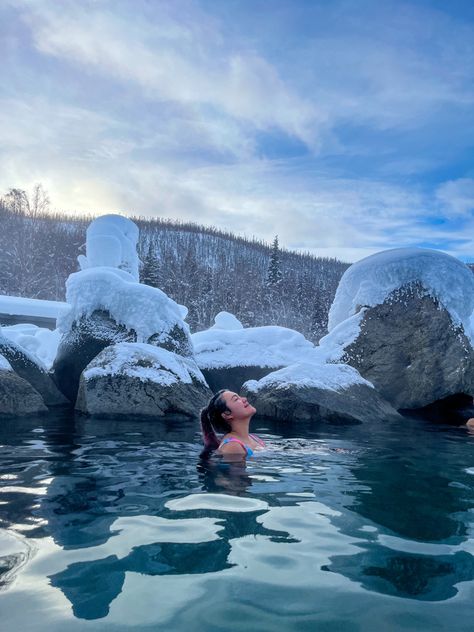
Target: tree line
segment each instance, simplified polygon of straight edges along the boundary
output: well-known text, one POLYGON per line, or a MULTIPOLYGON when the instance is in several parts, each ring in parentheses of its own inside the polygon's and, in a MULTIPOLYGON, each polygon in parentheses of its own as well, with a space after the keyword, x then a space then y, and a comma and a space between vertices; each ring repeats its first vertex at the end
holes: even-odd
MULTIPOLYGON (((244 326, 279 325, 296 329, 315 342, 326 333, 328 313, 339 281, 348 265, 332 258, 320 258, 307 253, 298 253, 279 248, 278 236, 271 245, 261 240, 236 236, 229 232, 192 223, 160 218, 131 217, 140 229, 138 252, 141 262, 140 280, 162 290, 177 302, 189 308, 187 320, 193 332, 208 328, 219 311, 226 310, 236 315, 244 326)), ((78 270, 77 256, 85 251, 86 228, 95 215, 71 216, 51 210, 48 197, 40 184, 30 194, 18 189, 12 189, 0 199, 0 294, 55 300, 65 300, 65 282, 69 274, 78 270)))

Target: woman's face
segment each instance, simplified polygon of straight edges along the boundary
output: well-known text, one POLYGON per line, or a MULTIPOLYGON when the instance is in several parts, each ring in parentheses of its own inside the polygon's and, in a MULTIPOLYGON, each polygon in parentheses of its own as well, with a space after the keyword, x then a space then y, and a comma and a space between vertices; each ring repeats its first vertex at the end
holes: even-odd
POLYGON ((236 420, 248 418, 256 412, 256 410, 248 401, 245 397, 242 397, 236 393, 231 391, 225 391, 222 396, 226 403, 227 407, 230 411, 232 417, 223 416, 224 418, 236 420))

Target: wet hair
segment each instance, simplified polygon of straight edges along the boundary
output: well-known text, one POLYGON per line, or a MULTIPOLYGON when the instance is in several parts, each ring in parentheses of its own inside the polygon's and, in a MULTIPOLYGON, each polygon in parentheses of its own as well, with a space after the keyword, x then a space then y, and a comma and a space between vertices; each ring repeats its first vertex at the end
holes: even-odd
POLYGON ((222 413, 230 411, 222 395, 227 389, 221 389, 214 394, 206 407, 201 410, 200 416, 202 437, 203 435, 204 448, 200 456, 205 458, 219 446, 220 442, 216 434, 216 431, 226 434, 232 430, 231 425, 222 417, 222 413))

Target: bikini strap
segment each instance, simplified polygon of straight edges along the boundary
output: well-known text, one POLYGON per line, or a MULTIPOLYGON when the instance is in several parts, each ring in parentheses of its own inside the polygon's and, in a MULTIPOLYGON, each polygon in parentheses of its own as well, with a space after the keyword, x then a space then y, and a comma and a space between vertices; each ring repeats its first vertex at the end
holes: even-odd
POLYGON ((230 442, 236 442, 240 444, 248 455, 249 450, 247 446, 240 440, 234 437, 230 437, 225 439, 224 439, 221 444, 221 446, 226 444, 230 442))
POLYGON ((265 442, 257 436, 252 434, 249 434, 249 436, 262 446, 265 446, 265 442))

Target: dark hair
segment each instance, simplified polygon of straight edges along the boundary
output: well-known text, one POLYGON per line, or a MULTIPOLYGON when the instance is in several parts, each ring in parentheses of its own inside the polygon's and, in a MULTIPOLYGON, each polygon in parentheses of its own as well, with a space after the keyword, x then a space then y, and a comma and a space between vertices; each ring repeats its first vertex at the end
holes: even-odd
POLYGON ((221 389, 215 393, 205 408, 201 410, 200 416, 201 424, 201 429, 203 437, 204 448, 200 455, 201 457, 209 455, 212 451, 216 450, 220 443, 215 431, 226 433, 230 432, 232 429, 229 423, 227 423, 221 415, 225 412, 230 412, 222 395, 227 389, 221 389))

